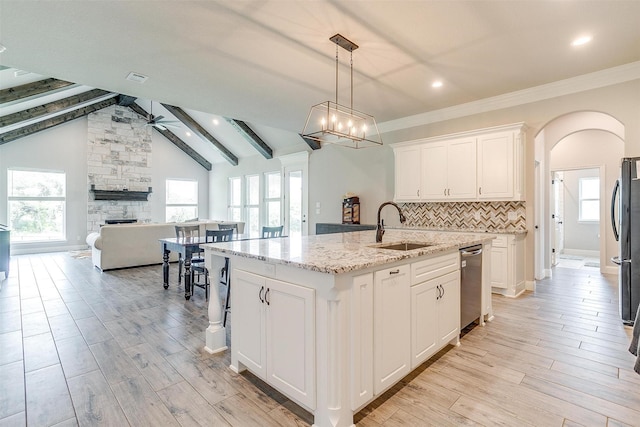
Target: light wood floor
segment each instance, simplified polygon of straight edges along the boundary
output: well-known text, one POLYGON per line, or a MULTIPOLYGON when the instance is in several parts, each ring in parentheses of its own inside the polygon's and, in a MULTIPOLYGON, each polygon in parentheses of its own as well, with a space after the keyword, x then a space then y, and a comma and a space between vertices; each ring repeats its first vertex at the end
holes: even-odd
MULTIPOLYGON (((228 370, 229 352, 211 356, 203 352, 206 306, 201 288, 188 303, 175 283, 166 291, 162 289, 161 266, 127 269, 101 273, 92 267, 90 259, 74 259, 67 253, 13 257, 11 274, 0 289, 0 426, 101 425, 163 426, 167 425, 302 426, 311 424, 312 416, 249 374, 237 375, 228 370)), ((466 333, 459 348, 448 347, 356 416, 357 426, 494 425, 521 426, 609 426, 640 425, 640 376, 631 371, 634 359, 627 351, 631 331, 618 321, 616 279, 576 269, 555 269, 553 279, 540 282, 536 291, 515 299, 493 296, 495 320, 484 328, 477 326, 466 333)))

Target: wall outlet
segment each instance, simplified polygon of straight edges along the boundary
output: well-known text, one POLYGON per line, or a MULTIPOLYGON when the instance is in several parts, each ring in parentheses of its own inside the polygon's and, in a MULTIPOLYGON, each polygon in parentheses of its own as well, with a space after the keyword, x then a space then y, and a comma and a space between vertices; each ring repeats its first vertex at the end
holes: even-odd
POLYGON ((509 221, 515 221, 517 218, 517 213, 514 211, 509 211, 507 215, 509 221))
POLYGON ((476 211, 474 215, 474 219, 477 221, 479 221, 481 218, 481 213, 480 211, 476 211))

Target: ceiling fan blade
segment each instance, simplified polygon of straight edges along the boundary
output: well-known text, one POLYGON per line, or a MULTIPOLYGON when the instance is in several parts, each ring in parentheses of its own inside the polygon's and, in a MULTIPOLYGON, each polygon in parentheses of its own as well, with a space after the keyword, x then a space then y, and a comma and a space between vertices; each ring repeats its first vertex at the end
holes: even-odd
POLYGON ((158 115, 160 116, 153 117, 152 121, 153 119, 153 121, 157 122, 163 119, 165 117, 162 115, 158 115))

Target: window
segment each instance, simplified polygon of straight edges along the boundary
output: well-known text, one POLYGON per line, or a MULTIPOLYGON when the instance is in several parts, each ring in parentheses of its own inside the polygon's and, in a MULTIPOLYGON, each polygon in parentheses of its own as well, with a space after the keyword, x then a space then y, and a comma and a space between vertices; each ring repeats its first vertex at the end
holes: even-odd
POLYGON ((282 204, 281 197, 281 176, 280 172, 265 172, 265 197, 266 219, 266 226, 278 226, 282 224, 281 215, 281 208, 282 204))
POLYGON ((600 209, 599 196, 600 191, 599 178, 597 177, 579 178, 579 221, 599 221, 599 213, 600 209))
POLYGON ((166 222, 183 222, 192 219, 198 218, 198 182, 191 180, 184 180, 166 179, 166 222))
POLYGON ((252 236, 257 236, 261 233, 260 216, 260 175, 251 175, 245 177, 246 191, 245 220, 245 233, 249 233, 252 236))
POLYGON ((39 242, 65 239, 66 181, 66 173, 59 172, 14 170, 8 169, 8 199, 9 223, 11 230, 11 241, 16 242, 39 242))
POLYGON ((228 197, 229 195, 228 220, 245 222, 244 233, 256 237, 260 235, 262 226, 276 226, 282 224, 282 181, 281 172, 267 172, 263 174, 247 175, 240 177, 229 177, 228 197))
POLYGON ((229 196, 228 215, 228 219, 232 221, 242 221, 242 196, 241 177, 233 177, 229 179, 229 196))

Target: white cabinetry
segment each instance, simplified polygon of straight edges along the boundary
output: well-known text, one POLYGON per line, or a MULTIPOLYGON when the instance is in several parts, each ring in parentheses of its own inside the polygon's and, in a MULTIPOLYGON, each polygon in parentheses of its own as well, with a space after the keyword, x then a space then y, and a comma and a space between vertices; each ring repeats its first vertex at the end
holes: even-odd
POLYGON ((459 261, 458 252, 417 262, 412 264, 411 309, 411 370, 418 366, 450 342, 457 343, 460 330, 460 284, 459 261))
POLYGON ((491 258, 491 280, 490 278, 492 292, 511 297, 516 297, 525 290, 524 269, 524 235, 501 234, 496 236, 492 243, 491 258))
POLYGON ((462 200, 475 198, 476 194, 476 140, 467 138, 438 143, 426 144, 422 146, 421 154, 422 166, 421 174, 422 200, 462 200))
POLYGON ((381 270, 374 272, 374 292, 373 296, 374 308, 374 382, 373 389, 375 396, 380 393, 398 381, 410 372, 410 265, 405 265, 381 270))
POLYGON ((233 348, 239 361, 258 376, 290 397, 311 409, 315 408, 315 306, 314 290, 239 270, 234 270, 233 290, 234 294, 233 312, 235 317, 242 320, 233 323, 233 348))
POLYGON ((520 199, 521 195, 514 192, 521 192, 521 170, 516 174, 514 170, 517 166, 517 157, 521 156, 519 144, 520 138, 516 138, 515 132, 500 132, 479 136, 477 141, 478 163, 478 199, 494 200, 515 198, 520 199))
POLYGON ((421 195, 421 182, 420 178, 421 164, 421 146, 406 146, 395 150, 395 183, 396 197, 403 200, 416 201, 420 199, 421 195))
POLYGON ((394 145, 396 184, 395 201, 425 201, 522 200, 524 196, 524 124, 520 123, 406 142, 394 145))

